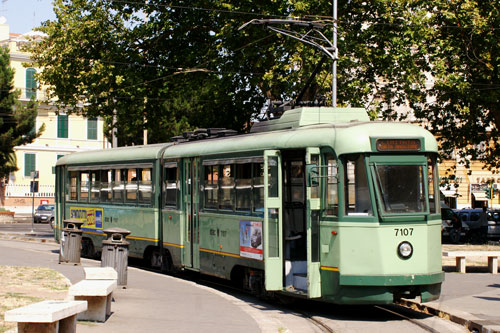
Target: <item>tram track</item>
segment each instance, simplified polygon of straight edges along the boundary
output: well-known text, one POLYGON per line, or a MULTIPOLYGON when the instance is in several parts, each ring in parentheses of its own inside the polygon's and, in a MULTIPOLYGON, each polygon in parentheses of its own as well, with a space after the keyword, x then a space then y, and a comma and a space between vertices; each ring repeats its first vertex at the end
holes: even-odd
MULTIPOLYGON (((395 316, 427 332, 434 333, 440 333, 441 331, 423 323, 417 319, 410 316, 417 317, 422 314, 403 305, 375 305, 373 308, 395 316)), ((280 304, 280 306, 284 306, 290 314, 300 316, 316 327, 322 332, 331 333, 336 333, 335 329, 331 327, 323 320, 316 315, 300 309, 295 306, 291 305, 280 304)), ((253 294, 240 288, 232 286, 206 279, 200 279, 199 282, 206 286, 215 287, 219 289, 221 288, 245 294, 246 295, 256 297, 253 294)), ((276 298, 273 302, 277 302, 276 298)))
POLYGON ((401 309, 395 309, 393 308, 398 306, 397 305, 389 306, 390 305, 382 306, 375 305, 374 308, 381 310, 394 315, 407 321, 423 329, 428 332, 435 333, 440 333, 440 331, 433 328, 423 323, 422 323, 415 319, 411 318, 401 312, 414 312, 414 310, 401 306, 400 305, 401 309), (392 308, 394 309, 389 309, 392 308))

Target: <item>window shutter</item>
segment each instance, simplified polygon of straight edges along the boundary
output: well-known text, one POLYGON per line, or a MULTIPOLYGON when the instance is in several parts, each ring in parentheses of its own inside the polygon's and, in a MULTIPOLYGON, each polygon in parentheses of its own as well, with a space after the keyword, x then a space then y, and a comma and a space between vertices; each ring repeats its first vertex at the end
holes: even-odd
POLYGON ((60 138, 68 138, 68 116, 66 115, 60 115, 58 116, 58 120, 57 137, 60 138))
POLYGON ((87 119, 87 139, 92 140, 97 140, 97 118, 87 119))
POLYGON ((24 173, 25 177, 31 177, 31 172, 36 170, 35 159, 36 155, 34 154, 28 154, 28 153, 23 156, 25 156, 24 161, 25 172, 24 173))
POLYGON ((36 97, 37 84, 34 76, 36 72, 36 70, 32 68, 28 68, 27 70, 26 68, 26 98, 30 99, 33 97, 37 98, 36 97))

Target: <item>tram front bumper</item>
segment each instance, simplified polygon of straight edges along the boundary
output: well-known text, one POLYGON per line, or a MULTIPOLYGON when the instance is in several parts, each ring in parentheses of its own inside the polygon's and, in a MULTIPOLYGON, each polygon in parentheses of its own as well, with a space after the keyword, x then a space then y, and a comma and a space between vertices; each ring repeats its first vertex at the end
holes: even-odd
POLYGON ((402 298, 411 299, 420 296, 422 302, 428 302, 439 298, 441 290, 441 285, 444 280, 444 272, 437 272, 439 273, 387 276, 353 276, 339 275, 339 285, 334 295, 325 296, 326 299, 339 304, 390 304, 402 298))

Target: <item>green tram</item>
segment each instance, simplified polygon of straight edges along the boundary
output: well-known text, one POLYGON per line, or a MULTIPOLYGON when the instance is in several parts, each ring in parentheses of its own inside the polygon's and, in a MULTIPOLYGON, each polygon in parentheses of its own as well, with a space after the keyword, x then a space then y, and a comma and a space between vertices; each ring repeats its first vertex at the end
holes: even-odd
POLYGON ((421 297, 422 301, 438 299, 444 275, 441 264, 440 214, 437 175, 437 144, 430 132, 411 124, 370 121, 364 109, 306 107, 287 111, 280 118, 256 123, 248 135, 232 135, 227 131, 208 130, 189 133, 171 143, 129 147, 70 154, 58 160, 56 170, 56 220, 55 237, 59 240, 63 219, 75 218, 83 221, 82 252, 87 255, 98 254, 105 236, 102 229, 117 227, 129 230, 129 256, 144 259, 156 268, 190 270, 234 281, 257 293, 272 292, 336 303, 351 304, 382 304, 405 298, 421 297))

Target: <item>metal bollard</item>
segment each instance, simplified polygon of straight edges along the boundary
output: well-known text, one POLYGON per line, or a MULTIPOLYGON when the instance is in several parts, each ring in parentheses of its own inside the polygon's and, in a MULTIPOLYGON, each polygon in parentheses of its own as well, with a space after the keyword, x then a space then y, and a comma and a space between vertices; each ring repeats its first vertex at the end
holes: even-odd
POLYGON ((129 242, 125 239, 130 233, 130 231, 120 228, 109 228, 102 231, 107 234, 107 239, 102 242, 101 267, 113 267, 116 271, 118 276, 117 285, 125 288, 127 284, 128 253, 129 242))
POLYGON ((76 265, 80 263, 82 232, 81 227, 84 222, 76 219, 69 219, 63 221, 64 226, 63 230, 60 244, 59 263, 72 263, 76 265))

